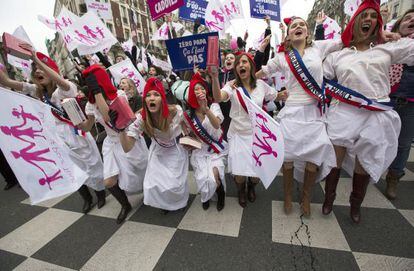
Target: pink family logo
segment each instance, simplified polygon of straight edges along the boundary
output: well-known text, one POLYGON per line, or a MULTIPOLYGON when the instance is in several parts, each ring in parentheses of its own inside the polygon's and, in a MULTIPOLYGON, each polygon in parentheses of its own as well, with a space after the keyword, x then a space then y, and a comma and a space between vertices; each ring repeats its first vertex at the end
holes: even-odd
POLYGON ((277 138, 275 134, 271 131, 267 125, 268 120, 265 116, 259 113, 256 113, 256 127, 260 128, 260 133, 256 133, 257 129, 255 131, 253 141, 253 146, 258 146, 262 152, 258 154, 252 151, 252 155, 256 162, 256 166, 262 166, 261 156, 266 156, 273 155, 274 157, 278 157, 277 151, 274 151, 269 141, 277 142, 277 138))
POLYGON ((55 29, 61 31, 65 28, 72 24, 72 20, 68 17, 63 17, 62 15, 61 22, 56 18, 52 23, 50 20, 46 20, 46 22, 50 25, 54 25, 55 29))
POLYGON ((140 81, 138 77, 134 71, 129 69, 130 68, 126 67, 122 69, 121 72, 124 76, 126 76, 132 80, 135 84, 138 89, 140 85, 140 81))
POLYGON ((206 20, 205 21, 207 27, 211 29, 219 30, 223 30, 223 26, 222 26, 225 22, 225 16, 227 16, 230 18, 234 15, 240 14, 241 12, 240 8, 232 1, 230 4, 230 9, 226 3, 224 7, 220 7, 219 10, 215 10, 215 9, 211 11, 211 15, 214 17, 214 21, 206 20))
POLYGON ((22 149, 15 151, 10 151, 15 159, 21 159, 40 170, 45 177, 39 178, 39 184, 43 186, 46 183, 51 191, 52 189, 50 184, 53 182, 63 178, 60 174, 62 170, 58 170, 51 175, 48 175, 43 167, 38 163, 50 163, 56 166, 56 162, 44 156, 50 152, 49 148, 38 150, 36 150, 36 146, 35 139, 38 138, 47 139, 42 134, 43 130, 40 119, 30 113, 24 111, 23 105, 20 105, 20 110, 14 107, 11 113, 17 120, 22 120, 21 124, 13 126, 0 126, 0 131, 7 136, 11 136, 19 140, 28 144, 27 146, 22 149), (30 124, 37 123, 39 124, 40 128, 39 130, 34 129, 33 126, 29 125, 30 120, 30 124))
POLYGON ((89 26, 85 25, 83 27, 84 34, 81 31, 77 30, 74 31, 77 36, 74 38, 78 41, 88 45, 94 45, 98 42, 105 38, 105 36, 103 32, 103 28, 101 28, 98 26, 95 27, 95 31, 90 28, 89 26))

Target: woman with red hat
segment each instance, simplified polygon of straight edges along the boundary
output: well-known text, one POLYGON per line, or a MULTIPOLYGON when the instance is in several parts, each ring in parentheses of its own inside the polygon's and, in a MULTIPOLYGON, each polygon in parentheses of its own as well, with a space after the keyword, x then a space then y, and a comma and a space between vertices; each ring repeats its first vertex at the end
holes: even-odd
POLYGON ((336 189, 342 165, 351 176, 353 173, 352 190, 350 197, 350 214, 352 221, 359 224, 361 217, 361 205, 365 196, 369 181, 376 183, 397 154, 398 140, 398 135, 400 131, 400 118, 389 103, 390 86, 389 79, 389 71, 391 64, 400 64, 414 65, 414 40, 407 38, 403 38, 398 41, 382 44, 381 34, 383 27, 378 1, 370 0, 365 0, 354 14, 342 35, 342 40, 345 48, 328 56, 324 63, 324 68, 326 91, 331 94, 334 99, 327 115, 327 132, 335 148, 337 165, 326 178, 325 195, 325 201, 323 205, 323 214, 329 214, 332 210, 336 189), (338 81, 329 81, 334 78, 338 81))
POLYGON ((112 84, 109 76, 105 70, 99 65, 93 65, 83 71, 82 74, 88 87, 89 93, 85 111, 88 119, 79 126, 87 132, 91 129, 95 121, 101 124, 105 129, 107 136, 104 140, 102 148, 104 181, 105 185, 122 207, 117 219, 118 224, 122 223, 126 218, 132 207, 126 195, 126 192, 135 193, 142 191, 144 176, 147 164, 148 149, 142 136, 138 137, 131 148, 129 153, 124 152, 121 145, 119 130, 112 124, 105 120, 110 118, 108 105, 119 96, 127 97, 124 91, 116 89, 112 84))
POLYGON ((246 163, 246 161, 251 161, 252 128, 249 116, 239 99, 235 88, 240 87, 258 105, 262 107, 264 100, 271 101, 276 99, 277 95, 276 90, 267 85, 264 81, 256 79, 255 72, 255 65, 252 55, 245 53, 240 53, 236 58, 234 65, 236 79, 227 83, 220 91, 218 79, 216 79, 217 67, 210 67, 210 74, 213 79, 213 95, 216 102, 231 101, 230 117, 231 121, 228 133, 229 148, 228 163, 229 170, 234 177, 238 190, 239 205, 245 208, 247 203, 246 196, 250 202, 254 202, 256 198, 255 187, 260 180, 254 170, 253 163, 246 163), (246 177, 248 177, 247 188, 247 196, 246 193, 246 177))
POLYGON ((148 165, 145 173, 144 186, 144 204, 161 209, 165 212, 177 210, 186 207, 189 196, 189 191, 187 183, 188 168, 189 164, 188 152, 182 145, 178 144, 178 137, 182 135, 184 118, 182 108, 177 105, 168 105, 164 88, 161 81, 154 77, 148 79, 145 86, 143 96, 144 98, 143 107, 135 122, 129 126, 127 130, 121 133, 121 141, 124 151, 128 153, 144 131, 152 140, 149 152, 148 161, 148 165))
POLYGON ((62 100, 66 98, 75 98, 78 91, 76 85, 60 76, 57 64, 51 58, 39 52, 35 52, 31 45, 22 43, 21 47, 31 51, 33 63, 31 76, 34 84, 30 84, 25 82, 20 82, 9 79, 3 71, 0 71, 0 83, 15 90, 28 94, 37 99, 42 100, 53 108, 52 112, 56 118, 56 124, 59 137, 71 148, 70 157, 73 162, 83 170, 76 178, 85 180, 85 185, 81 186, 79 192, 84 200, 83 212, 86 213, 90 211, 93 206, 92 197, 87 186, 95 190, 98 200, 98 208, 101 208, 105 203, 105 194, 103 180, 103 166, 99 151, 93 138, 88 132, 83 136, 78 133, 76 128, 71 123, 61 106, 62 100))
POLYGON ((298 17, 292 17, 284 20, 287 25, 287 34, 281 51, 255 74, 260 78, 278 72, 282 73, 286 79, 286 85, 289 95, 284 107, 279 113, 277 117, 280 121, 285 143, 285 160, 283 166, 284 198, 284 210, 287 215, 292 209, 293 178, 304 183, 301 197, 301 209, 304 216, 311 216, 311 193, 315 182, 322 180, 336 164, 334 150, 327 134, 323 116, 325 98, 321 89, 323 78, 322 62, 328 53, 341 49, 342 45, 341 41, 311 41, 309 29, 306 21, 298 17))
POLYGON ((195 73, 190 81, 188 103, 190 109, 184 113, 186 122, 194 134, 202 143, 201 149, 193 149, 190 162, 194 171, 194 176, 201 198, 203 209, 208 210, 210 200, 217 192, 217 210, 220 211, 224 208, 225 200, 225 178, 224 180, 225 161, 227 153, 226 143, 223 139, 223 132, 220 125, 224 118, 222 112, 218 103, 211 103, 209 96, 208 86, 206 82, 199 73, 195 73))

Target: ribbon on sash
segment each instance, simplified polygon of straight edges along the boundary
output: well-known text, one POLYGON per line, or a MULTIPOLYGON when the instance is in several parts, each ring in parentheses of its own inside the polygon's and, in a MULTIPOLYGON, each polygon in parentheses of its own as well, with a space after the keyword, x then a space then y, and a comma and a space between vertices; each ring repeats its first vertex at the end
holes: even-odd
POLYGON ((393 102, 379 102, 372 100, 368 98, 362 94, 350 89, 343 86, 332 80, 328 80, 325 78, 323 83, 323 87, 326 93, 327 94, 340 101, 351 105, 360 108, 364 108, 371 111, 387 111, 393 109, 393 102))
POLYGON ((54 117, 60 121, 61 121, 67 124, 72 127, 74 134, 84 136, 87 134, 85 132, 77 128, 68 118, 66 112, 60 109, 53 103, 51 101, 47 94, 45 93, 44 97, 43 95, 44 101, 44 102, 51 106, 51 112, 54 117))
POLYGON ((305 92, 318 101, 318 106, 320 110, 321 114, 325 113, 325 94, 322 88, 318 84, 309 71, 306 66, 303 62, 302 58, 297 50, 293 48, 293 49, 288 52, 285 52, 285 57, 291 71, 297 80, 305 91, 305 92))
POLYGON ((213 150, 216 154, 219 154, 225 150, 225 147, 223 143, 223 137, 221 136, 219 140, 215 140, 206 130, 203 126, 201 122, 195 114, 194 115, 192 119, 187 112, 184 112, 184 116, 186 121, 189 125, 192 130, 198 138, 200 138, 205 144, 209 145, 209 149, 213 150))

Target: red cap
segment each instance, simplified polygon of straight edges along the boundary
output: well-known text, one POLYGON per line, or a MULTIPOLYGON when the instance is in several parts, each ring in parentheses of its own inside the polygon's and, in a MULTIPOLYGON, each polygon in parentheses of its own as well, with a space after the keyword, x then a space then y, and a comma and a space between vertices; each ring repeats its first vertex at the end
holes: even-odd
POLYGON ((204 79, 203 79, 199 73, 195 73, 192 77, 191 82, 190 80, 188 99, 188 103, 192 108, 197 109, 199 106, 195 92, 195 88, 196 84, 200 84, 205 88, 206 92, 206 96, 208 96, 208 86, 204 79))
POLYGON ((295 18, 296 17, 288 17, 283 19, 284 23, 288 26, 295 18))
POLYGON ((357 10, 354 14, 351 19, 341 36, 342 41, 345 47, 349 47, 351 42, 353 38, 353 32, 355 20, 356 16, 357 16, 365 10, 369 8, 373 9, 377 12, 378 16, 377 18, 379 30, 378 37, 378 41, 380 44, 381 40, 381 35, 383 27, 383 23, 381 14, 380 13, 380 1, 378 0, 364 0, 360 5, 357 10))
POLYGON ((240 56, 240 57, 244 55, 248 57, 248 58, 251 62, 253 65, 253 66, 255 69, 256 71, 256 65, 254 59, 254 57, 249 53, 241 51, 235 53, 236 57, 239 56, 240 56))
MULTIPOLYGON (((155 77, 152 77, 148 79, 144 88, 143 95, 144 102, 144 106, 146 106, 145 103, 145 99, 147 95, 148 92, 154 90, 158 92, 161 96, 162 100, 162 115, 164 118, 168 118, 169 114, 169 112, 168 105, 164 88, 161 81, 159 80, 155 77)), ((142 109, 141 114, 143 119, 145 120, 146 118, 146 111, 142 109)))
MULTIPOLYGON (((114 100, 117 96, 117 91, 116 87, 112 84, 111 80, 107 72, 98 64, 95 64, 87 68, 82 72, 82 75, 85 79, 88 75, 92 74, 94 75, 96 79, 98 84, 104 91, 106 98, 110 100, 114 100)), ((88 100, 92 103, 96 102, 95 101, 94 97, 90 95, 88 100)))
POLYGON ((40 52, 36 52, 36 55, 39 60, 44 63, 50 68, 52 69, 59 74, 60 74, 59 69, 56 63, 49 57, 40 52))

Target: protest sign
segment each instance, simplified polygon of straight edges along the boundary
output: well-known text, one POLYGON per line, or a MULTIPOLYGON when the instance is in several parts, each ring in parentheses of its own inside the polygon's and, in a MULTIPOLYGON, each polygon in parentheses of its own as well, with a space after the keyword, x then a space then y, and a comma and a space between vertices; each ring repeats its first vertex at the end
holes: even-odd
POLYGON ((263 19, 266 15, 270 17, 271 20, 276 21, 280 21, 280 4, 279 0, 250 0, 250 13, 252 18, 254 18, 263 19))
POLYGON ((164 15, 171 12, 184 5, 184 0, 147 0, 147 2, 150 12, 152 20, 154 21, 158 19, 164 15))
POLYGON ((88 11, 91 11, 95 13, 101 18, 105 20, 111 20, 113 19, 112 15, 111 4, 109 3, 103 3, 97 2, 93 0, 85 0, 85 3, 88 11))
POLYGON ((204 19, 207 6, 208 2, 205 0, 187 0, 184 6, 180 7, 179 10, 179 17, 182 19, 191 21, 195 21, 196 19, 200 19, 200 24, 205 24, 205 20, 204 19))

